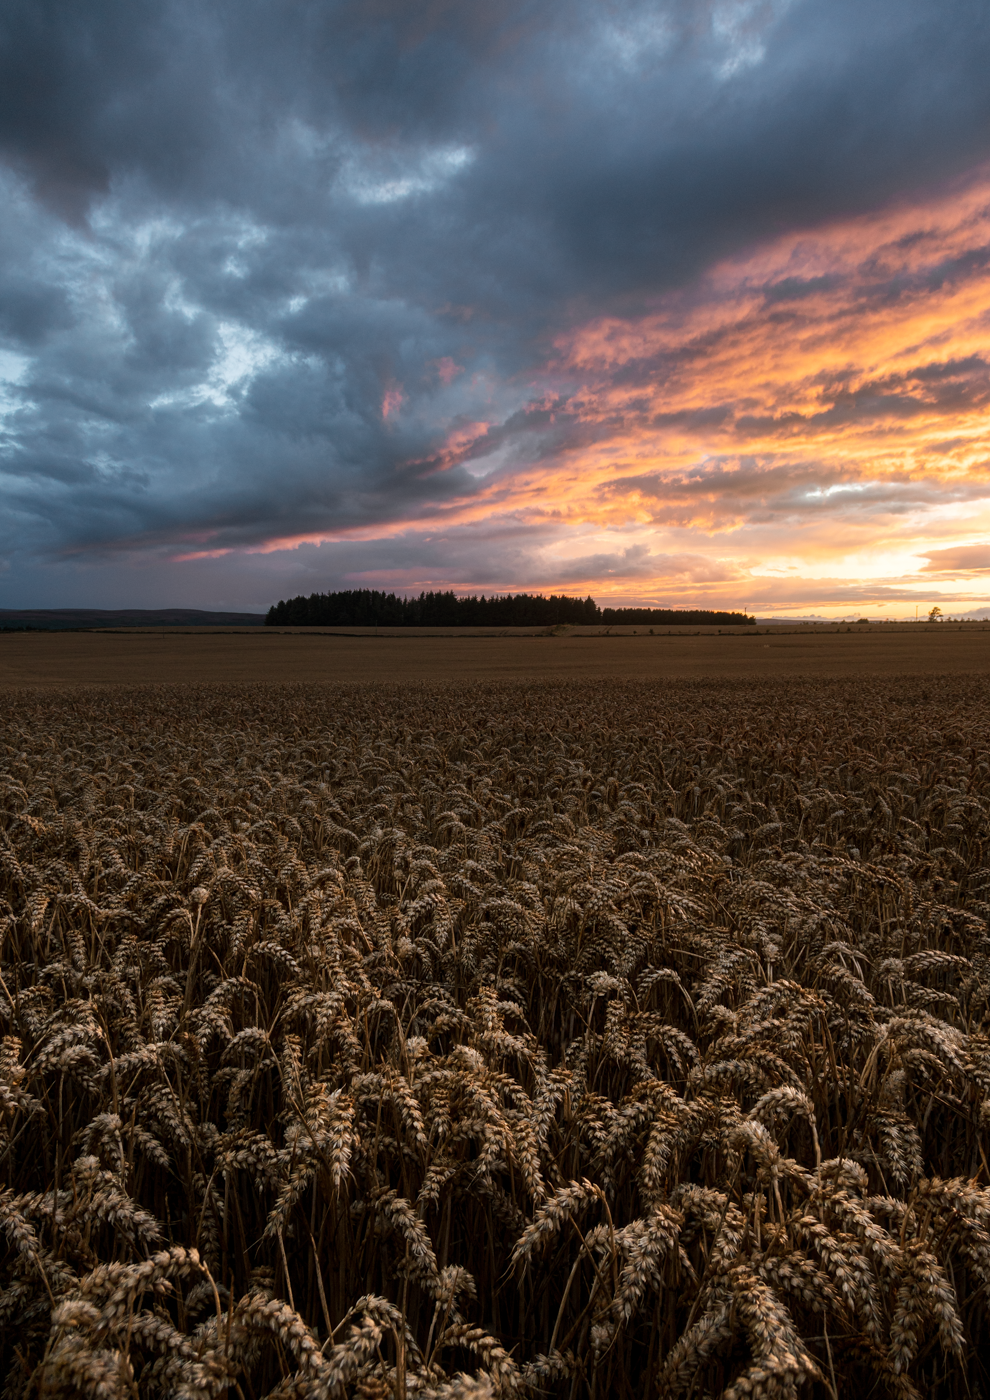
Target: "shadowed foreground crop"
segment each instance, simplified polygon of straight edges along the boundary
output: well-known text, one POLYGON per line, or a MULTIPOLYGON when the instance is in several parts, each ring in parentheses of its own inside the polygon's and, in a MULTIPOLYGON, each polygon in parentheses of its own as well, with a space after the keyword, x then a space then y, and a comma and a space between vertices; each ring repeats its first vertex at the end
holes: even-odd
POLYGON ((0 733, 0 1329, 5 1396, 489 1397, 987 1396, 990 1392, 990 1088, 988 895, 990 682, 957 678, 840 682, 506 685, 389 689, 306 686, 184 687, 19 694, 0 733))

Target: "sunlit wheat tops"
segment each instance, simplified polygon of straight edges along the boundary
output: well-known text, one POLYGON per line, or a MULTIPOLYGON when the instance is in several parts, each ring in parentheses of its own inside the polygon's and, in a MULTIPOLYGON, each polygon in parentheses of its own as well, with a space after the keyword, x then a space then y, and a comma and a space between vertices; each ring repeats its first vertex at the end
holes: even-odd
POLYGON ((988 683, 962 679, 865 684, 517 686, 406 690, 263 686, 8 696, 0 754, 0 1325, 3 1397, 561 1397, 974 1397, 990 1395, 990 940, 988 683))

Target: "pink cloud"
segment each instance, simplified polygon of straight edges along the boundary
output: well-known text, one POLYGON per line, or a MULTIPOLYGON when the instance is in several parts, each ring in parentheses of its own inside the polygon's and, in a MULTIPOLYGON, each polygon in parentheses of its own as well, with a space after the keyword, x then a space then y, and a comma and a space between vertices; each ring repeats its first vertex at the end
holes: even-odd
POLYGON ((451 357, 447 356, 436 361, 438 377, 445 386, 450 384, 454 379, 464 371, 464 366, 458 365, 451 357))

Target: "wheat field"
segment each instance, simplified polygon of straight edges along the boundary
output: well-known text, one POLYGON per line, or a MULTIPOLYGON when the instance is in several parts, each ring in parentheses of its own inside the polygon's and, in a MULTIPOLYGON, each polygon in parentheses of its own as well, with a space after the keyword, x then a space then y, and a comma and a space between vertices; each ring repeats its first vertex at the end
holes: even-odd
POLYGON ((990 1396, 990 903, 990 683, 980 676, 908 679, 558 683, 341 687, 295 684, 8 692, 0 732, 0 1356, 4 1397, 462 1397, 719 1397, 990 1396))

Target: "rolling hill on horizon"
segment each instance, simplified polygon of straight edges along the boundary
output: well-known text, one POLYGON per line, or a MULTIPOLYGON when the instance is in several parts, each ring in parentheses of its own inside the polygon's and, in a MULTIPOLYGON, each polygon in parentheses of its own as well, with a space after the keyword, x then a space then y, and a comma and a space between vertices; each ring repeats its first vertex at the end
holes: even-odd
POLYGON ((46 630, 78 629, 112 627, 171 626, 239 626, 262 625, 265 614, 176 608, 156 609, 129 609, 113 610, 68 608, 64 609, 0 609, 0 628, 30 628, 46 630))

